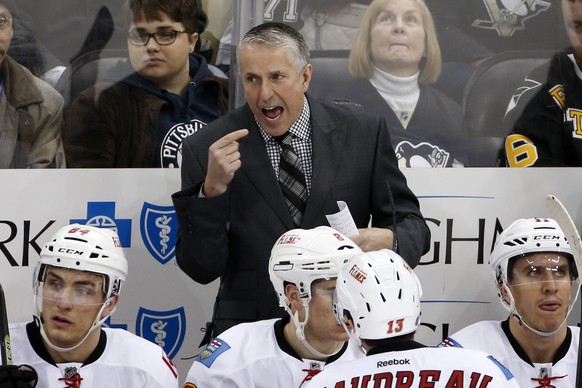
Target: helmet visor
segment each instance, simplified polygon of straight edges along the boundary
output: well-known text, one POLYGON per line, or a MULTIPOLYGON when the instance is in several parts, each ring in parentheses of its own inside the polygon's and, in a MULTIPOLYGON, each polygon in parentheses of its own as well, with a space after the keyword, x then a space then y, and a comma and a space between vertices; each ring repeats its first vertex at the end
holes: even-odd
POLYGON ((569 285, 578 279, 578 275, 576 267, 572 258, 567 255, 556 253, 534 253, 518 258, 513 261, 509 281, 510 286, 515 287, 548 282, 561 283, 565 285, 569 285))

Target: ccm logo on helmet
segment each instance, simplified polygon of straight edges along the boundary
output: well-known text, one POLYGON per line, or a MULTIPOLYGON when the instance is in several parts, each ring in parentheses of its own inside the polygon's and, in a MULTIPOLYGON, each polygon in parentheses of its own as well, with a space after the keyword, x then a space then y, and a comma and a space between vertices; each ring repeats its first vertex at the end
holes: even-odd
POLYGON ((559 235, 535 235, 534 237, 533 235, 533 240, 562 240, 562 237, 559 235))
POLYGON ((79 255, 79 256, 83 255, 84 252, 68 248, 59 248, 58 251, 60 253, 64 253, 74 255, 79 255))
POLYGON ((351 276, 355 278, 359 283, 363 283, 366 280, 367 276, 366 274, 357 267, 357 265, 353 265, 349 272, 351 276))

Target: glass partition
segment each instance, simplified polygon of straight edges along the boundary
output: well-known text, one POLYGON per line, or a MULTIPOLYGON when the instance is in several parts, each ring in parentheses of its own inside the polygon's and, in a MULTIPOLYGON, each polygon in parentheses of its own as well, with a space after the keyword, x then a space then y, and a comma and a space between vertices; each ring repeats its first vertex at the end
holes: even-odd
MULTIPOLYGON (((350 102, 386 118, 391 129, 393 145, 402 167, 576 166, 582 164, 580 116, 576 98, 566 99, 566 89, 578 87, 581 73, 577 63, 577 7, 568 1, 480 1, 427 0, 423 2, 319 0, 267 0, 209 1, 191 0, 204 12, 167 20, 171 30, 178 31, 171 43, 153 48, 151 39, 142 48, 128 43, 128 31, 159 28, 147 18, 126 16, 123 0, 75 1, 60 0, 55 5, 39 0, 6 1, 10 18, 0 22, 4 39, 11 30, 7 54, 57 91, 64 100, 61 107, 55 93, 41 88, 47 109, 53 113, 35 120, 50 124, 46 138, 30 140, 26 133, 0 147, 3 158, 0 167, 178 167, 181 140, 245 101, 236 60, 236 44, 248 29, 265 21, 280 21, 293 25, 302 33, 312 54, 313 78, 307 95, 321 100, 350 102), (219 77, 222 92, 192 96, 210 107, 211 113, 203 116, 191 106, 188 118, 172 112, 175 106, 165 89, 192 104, 184 95, 199 69, 198 60, 205 60, 210 68, 203 73, 219 77), (190 72, 190 78, 175 90, 163 83, 163 77, 146 70, 165 61, 163 55, 181 48, 167 61, 190 72), (148 123, 139 122, 145 107, 115 102, 121 92, 124 101, 133 98, 156 107, 148 123), (54 145, 46 155, 42 144, 58 143, 58 116, 62 114, 64 149, 54 145), (190 51, 200 59, 188 62, 190 51), (128 144, 118 142, 120 138, 132 138, 128 144)), ((10 105, 25 88, 5 80, 2 93, 10 105)))

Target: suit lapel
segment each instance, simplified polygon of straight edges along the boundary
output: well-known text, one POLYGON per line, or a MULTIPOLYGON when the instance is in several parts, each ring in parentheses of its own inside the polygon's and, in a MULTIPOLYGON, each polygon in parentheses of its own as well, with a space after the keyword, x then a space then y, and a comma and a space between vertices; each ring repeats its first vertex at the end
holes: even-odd
POLYGON ((249 128, 249 135, 239 141, 239 148, 241 155, 241 170, 280 219, 287 229, 293 229, 295 225, 287 208, 286 203, 265 148, 264 142, 248 105, 246 107, 247 113, 239 128, 249 128))
POLYGON ((334 122, 325 109, 317 102, 309 98, 311 113, 312 139, 313 148, 312 183, 311 192, 307 204, 305 213, 302 220, 302 225, 313 226, 321 216, 322 209, 330 196, 329 192, 331 188, 336 175, 342 153, 343 145, 345 141, 347 129, 345 123, 334 122))

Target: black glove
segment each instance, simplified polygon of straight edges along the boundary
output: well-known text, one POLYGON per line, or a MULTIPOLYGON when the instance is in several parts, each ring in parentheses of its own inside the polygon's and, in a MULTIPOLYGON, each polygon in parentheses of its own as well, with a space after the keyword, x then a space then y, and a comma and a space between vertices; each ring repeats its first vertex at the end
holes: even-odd
POLYGON ((36 386, 38 379, 37 372, 31 366, 25 365, 10 365, 6 366, 0 365, 0 388, 30 388, 36 386))

